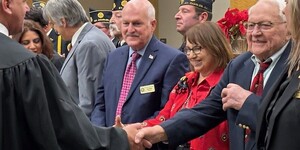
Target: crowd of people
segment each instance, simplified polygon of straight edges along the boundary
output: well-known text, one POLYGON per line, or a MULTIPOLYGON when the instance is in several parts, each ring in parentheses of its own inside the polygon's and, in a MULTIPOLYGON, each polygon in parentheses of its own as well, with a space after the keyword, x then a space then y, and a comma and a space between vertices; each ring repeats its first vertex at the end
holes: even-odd
POLYGON ((176 29, 183 37, 183 42, 179 49, 171 47, 157 39, 154 34, 157 24, 154 6, 147 0, 114 0, 112 11, 90 9, 90 17, 87 16, 81 4, 76 0, 50 0, 46 2, 34 1, 31 8, 22 0, 0 0, 0 79, 1 137, 0 148, 5 150, 40 149, 44 150, 74 149, 83 150, 87 149, 136 150, 148 149, 157 150, 278 150, 286 149, 293 150, 300 149, 298 142, 299 117, 298 101, 300 97, 300 34, 298 26, 300 22, 300 0, 260 0, 248 10, 249 19, 245 24, 248 47, 246 52, 234 57, 231 45, 220 27, 211 20, 213 16, 212 11, 214 0, 181 0, 178 10, 174 17, 176 21, 176 29))

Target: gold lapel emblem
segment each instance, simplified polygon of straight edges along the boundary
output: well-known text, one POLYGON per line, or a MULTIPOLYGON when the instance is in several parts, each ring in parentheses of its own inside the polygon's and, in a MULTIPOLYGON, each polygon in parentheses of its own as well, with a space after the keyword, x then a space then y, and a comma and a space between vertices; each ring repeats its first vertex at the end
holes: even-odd
POLYGON ((295 92, 294 97, 295 98, 300 99, 300 90, 299 90, 295 92))
POLYGON ((140 89, 140 93, 143 94, 151 93, 155 92, 155 88, 154 84, 150 84, 150 85, 141 86, 140 89))

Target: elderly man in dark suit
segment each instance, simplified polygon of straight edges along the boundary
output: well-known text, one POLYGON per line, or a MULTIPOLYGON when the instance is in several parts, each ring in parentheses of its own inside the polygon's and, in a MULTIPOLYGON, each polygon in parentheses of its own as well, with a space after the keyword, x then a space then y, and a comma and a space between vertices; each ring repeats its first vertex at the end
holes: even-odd
POLYGON ((247 38, 249 45, 249 51, 237 57, 229 63, 220 81, 207 98, 193 108, 181 111, 174 118, 162 123, 163 124, 149 128, 143 128, 137 136, 137 142, 142 138, 148 139, 154 143, 163 140, 168 140, 170 145, 175 145, 183 143, 207 132, 221 122, 227 119, 229 124, 229 129, 230 133, 229 137, 231 150, 256 150, 255 141, 257 113, 259 107, 262 99, 277 79, 286 66, 286 61, 290 51, 291 45, 288 41, 289 37, 284 15, 282 13, 282 9, 285 3, 274 0, 268 0, 264 1, 258 1, 254 6, 249 9, 249 19, 246 25, 247 31, 247 38), (263 72, 261 70, 266 63, 270 66, 263 72), (258 77, 262 79, 258 82, 258 77))
POLYGON ((73 46, 65 60, 60 73, 70 92, 79 107, 85 112, 88 117, 91 114, 94 104, 97 86, 103 70, 105 60, 110 50, 116 49, 115 47, 108 37, 100 30, 89 22, 88 18, 83 8, 79 2, 75 0, 49 0, 43 10, 46 17, 48 17, 54 28, 57 32, 61 34, 64 39, 70 40, 73 46))
POLYGON ((123 21, 122 22, 122 33, 128 46, 123 46, 110 53, 107 59, 103 77, 97 92, 95 107, 92 114, 91 121, 98 126, 110 126, 114 125, 116 116, 120 115, 123 123, 127 123, 140 122, 150 117, 153 117, 159 110, 163 108, 168 98, 169 93, 180 77, 182 77, 188 69, 187 57, 181 52, 164 44, 152 35, 156 27, 155 12, 154 8, 150 2, 146 0, 132 0, 126 4, 122 12, 123 21), (128 75, 127 71, 129 70, 133 59, 135 59, 134 55, 140 55, 140 57, 135 61, 134 66, 136 66, 135 75, 128 75), (133 76, 129 85, 127 84, 128 80, 128 76, 133 76))

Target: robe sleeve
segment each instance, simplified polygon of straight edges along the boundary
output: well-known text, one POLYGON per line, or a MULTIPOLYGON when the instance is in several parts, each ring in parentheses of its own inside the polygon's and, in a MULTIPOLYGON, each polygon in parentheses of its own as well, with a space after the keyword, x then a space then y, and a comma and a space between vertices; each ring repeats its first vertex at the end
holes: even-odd
POLYGON ((0 69, 0 130, 0 149, 21 149, 66 150, 70 149, 75 150, 99 149, 122 150, 127 150, 129 147, 126 131, 118 128, 101 128, 93 126, 89 120, 79 107, 75 104, 58 72, 52 63, 41 56, 36 56, 12 67, 0 69))

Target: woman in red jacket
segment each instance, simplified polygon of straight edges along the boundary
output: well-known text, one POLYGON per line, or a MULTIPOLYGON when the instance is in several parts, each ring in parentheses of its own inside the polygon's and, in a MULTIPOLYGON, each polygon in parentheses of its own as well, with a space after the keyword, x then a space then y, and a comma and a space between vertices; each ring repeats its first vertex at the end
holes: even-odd
MULTIPOLYGON (((192 107, 206 98, 210 91, 218 82, 227 64, 233 56, 230 45, 220 28, 214 22, 206 22, 194 26, 188 30, 185 36, 186 42, 186 46, 184 51, 190 62, 191 68, 193 71, 189 72, 183 77, 180 80, 170 93, 168 102, 158 115, 153 119, 145 120, 143 123, 144 126, 153 126, 173 117, 176 113, 182 109, 190 108, 192 107)), ((176 149, 205 150, 229 150, 228 127, 227 122, 225 121, 202 136, 192 140, 188 143, 180 146, 176 149)))

